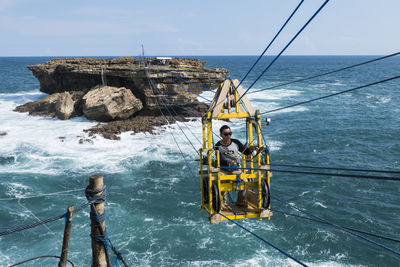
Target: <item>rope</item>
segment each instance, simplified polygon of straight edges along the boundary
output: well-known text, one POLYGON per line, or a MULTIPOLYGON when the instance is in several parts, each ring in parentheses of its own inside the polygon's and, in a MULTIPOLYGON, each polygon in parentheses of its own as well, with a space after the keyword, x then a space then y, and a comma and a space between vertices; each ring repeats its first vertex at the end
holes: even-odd
POLYGON ((110 266, 109 262, 109 258, 108 254, 107 247, 110 247, 116 256, 118 261, 119 260, 123 262, 124 266, 129 266, 125 262, 121 254, 113 245, 107 234, 106 229, 103 230, 102 223, 105 220, 106 216, 105 212, 99 215, 95 206, 93 205, 106 201, 106 185, 98 189, 90 189, 88 186, 85 191, 85 195, 87 199, 91 204, 91 208, 94 213, 91 213, 90 216, 91 221, 96 223, 100 231, 100 235, 96 235, 90 234, 91 238, 97 242, 103 244, 106 254, 106 258, 109 266, 110 266), (98 196, 93 195, 100 193, 102 194, 98 196))
POLYGON ((282 203, 286 205, 288 205, 292 208, 297 210, 305 214, 314 218, 322 221, 329 225, 339 229, 350 234, 366 241, 380 247, 397 255, 398 256, 400 256, 400 252, 394 250, 384 245, 372 240, 365 237, 359 234, 353 232, 341 226, 334 223, 332 223, 322 218, 312 214, 295 206, 292 204, 279 199, 279 198, 272 196, 271 197, 282 203))
MULTIPOLYGON (((385 180, 400 181, 400 177, 389 177, 385 176, 365 175, 347 174, 343 174, 323 173, 316 172, 300 171, 282 170, 276 169, 268 169, 268 171, 275 172, 291 173, 296 174, 308 174, 312 175, 331 176, 346 177, 351 178, 372 179, 381 180, 385 180)), ((240 168, 238 169, 255 170, 266 171, 266 169, 254 168, 240 168)))
POLYGON ((112 243, 109 237, 108 237, 106 229, 103 232, 103 228, 101 224, 105 219, 105 211, 104 213, 100 215, 98 214, 96 209, 92 203, 92 209, 94 210, 95 214, 96 215, 90 214, 90 219, 95 222, 96 222, 99 228, 101 234, 99 235, 90 235, 92 239, 99 243, 103 244, 104 247, 106 252, 107 260, 108 262, 109 260, 108 258, 107 247, 110 247, 116 256, 117 265, 119 265, 119 261, 120 261, 125 265, 123 266, 128 266, 124 260, 121 253, 118 250, 112 243))
MULTIPOLYGON (((174 140, 174 141, 178 148, 182 157, 184 160, 186 167, 192 172, 192 176, 194 177, 194 173, 193 173, 191 168, 190 168, 184 155, 175 137, 170 129, 171 128, 168 128, 170 133, 174 140)), ((169 121, 167 119, 165 115, 162 111, 159 104, 158 103, 157 99, 156 101, 158 105, 159 110, 161 114, 164 118, 168 125, 169 125, 169 121)))
MULTIPOLYGON (((60 256, 48 255, 43 255, 45 256, 40 256, 28 259, 14 264, 9 266, 10 267, 12 267, 23 264, 24 263, 35 260, 42 258, 56 258, 61 259, 61 257, 60 256)), ((74 266, 73 262, 67 259, 67 262, 71 264, 72 267, 74 267, 74 266)))
MULTIPOLYGON (((177 121, 170 111, 166 104, 162 101, 162 103, 169 114, 176 123, 179 128, 186 138, 196 152, 198 155, 199 153, 191 141, 187 136, 186 134, 177 122, 177 121)), ((155 94, 154 89, 155 87, 151 80, 147 74, 146 68, 145 70, 146 76, 149 82, 149 84, 153 92, 153 94, 155 94)), ((158 102, 156 99, 159 110, 160 108, 160 107, 158 102)), ((166 119, 165 115, 164 118, 166 119)), ((168 122, 168 119, 167 120, 168 122)), ((169 125, 169 122, 168 123, 169 125)))
MULTIPOLYGON (((39 221, 35 223, 27 225, 19 226, 13 229, 5 230, 7 231, 0 232, 0 236, 3 236, 29 229, 34 228, 41 225, 45 224, 61 219, 65 217, 67 213, 63 213, 63 214, 44 220, 39 221)), ((80 212, 80 211, 89 206, 92 202, 89 201, 89 202, 81 206, 74 210, 74 213, 80 212)))
POLYGON ((392 170, 380 170, 364 169, 344 168, 329 167, 311 166, 296 165, 280 164, 268 164, 266 165, 273 166, 289 167, 298 168, 316 169, 327 170, 339 170, 352 171, 367 172, 386 173, 400 174, 400 171, 392 170))
POLYGON ((242 79, 237 87, 239 87, 247 77, 248 75, 253 69, 260 60, 264 55, 269 48, 281 32, 285 27, 290 20, 297 11, 304 1, 305 0, 301 0, 301 1, 293 11, 286 21, 267 46, 262 53, 258 58, 242 79))
MULTIPOLYGON (((40 219, 30 210, 22 204, 19 202, 22 200, 18 200, 17 204, 18 202, 18 206, 19 205, 27 211, 39 222, 42 220, 40 219)), ((55 234, 54 231, 53 231, 45 224, 43 224, 44 229, 45 228, 54 235, 55 234)))
POLYGON ((254 85, 264 74, 272 65, 280 56, 290 45, 298 36, 307 26, 316 16, 323 8, 329 1, 330 0, 326 0, 320 7, 306 23, 296 34, 289 42, 280 52, 272 61, 257 78, 244 93, 238 100, 237 102, 239 102, 242 98, 254 85))
POLYGON ((33 196, 23 197, 5 198, 0 198, 0 201, 16 200, 23 199, 28 199, 40 197, 46 196, 55 195, 66 193, 78 191, 84 190, 84 188, 79 188, 81 189, 77 189, 62 191, 56 192, 44 194, 41 194, 33 196))
MULTIPOLYGON (((364 231, 358 229, 342 226, 340 227, 344 227, 342 228, 355 232, 361 233, 364 234, 383 239, 395 242, 400 243, 400 240, 398 239, 393 238, 375 234, 364 231)), ((330 225, 327 221, 319 219, 314 219, 307 217, 290 213, 288 213, 274 209, 273 212, 276 212, 290 216, 292 216, 305 219, 312 221, 318 222, 324 224, 330 225)), ((245 186, 249 187, 253 189, 257 192, 259 192, 260 191, 256 188, 250 185, 246 182, 242 180, 239 180, 245 184, 245 186)), ((264 191, 260 193, 263 195, 265 195, 264 191)), ((288 203, 290 202, 286 201, 284 202, 288 203)))
MULTIPOLYGON (((385 249, 399 256, 400 256, 400 252, 398 252, 384 245, 353 232, 351 232, 353 229, 349 229, 345 227, 330 222, 322 218, 317 216, 298 208, 295 206, 274 196, 269 197, 273 198, 286 205, 288 205, 297 210, 310 216, 314 218, 320 222, 334 227, 342 230, 352 235, 360 238, 368 242, 385 249)), ((241 180, 246 185, 258 191, 255 187, 248 185, 245 181, 241 180)), ((355 232, 358 232, 367 233, 362 231, 354 229, 355 232)), ((373 235, 375 234, 372 234, 368 233, 368 234, 373 235)))
POLYGON ((29 229, 45 224, 58 220, 64 218, 65 215, 66 217, 66 213, 44 220, 28 225, 20 226, 16 228, 7 230, 2 232, 0 232, 0 236, 3 236, 8 235, 17 232, 29 229))
MULTIPOLYGON (((202 143, 186 124, 182 121, 182 122, 192 135, 199 143, 201 146, 202 144, 202 143)), ((174 108, 172 107, 170 107, 173 112, 176 116, 180 116, 184 119, 185 119, 184 116, 180 115, 178 115, 178 114, 174 108)), ((161 92, 157 87, 157 91, 161 94, 161 92)), ((167 99, 166 97, 162 96, 163 99, 167 99)), ((175 120, 177 124, 179 123, 175 120)))
POLYGON ((91 204, 90 203, 91 209, 92 212, 93 210, 94 215, 90 214, 90 218, 92 222, 93 223, 97 223, 100 233, 100 235, 96 235, 90 234, 91 238, 98 242, 103 244, 104 249, 106 258, 107 266, 110 266, 110 263, 107 246, 108 247, 107 241, 107 237, 101 223, 105 218, 105 214, 99 216, 99 215, 94 204, 98 204, 106 201, 106 186, 104 185, 103 187, 96 189, 90 189, 89 186, 86 188, 85 193, 86 198, 91 204), (100 195, 96 196, 93 195, 100 193, 102 193, 100 195), (102 237, 103 238, 103 242, 99 241, 102 237))
POLYGON ((264 112, 260 113, 263 114, 274 112, 285 109, 300 105, 306 104, 311 102, 327 98, 329 97, 338 95, 346 93, 353 91, 371 86, 382 83, 386 82, 400 78, 400 74, 399 76, 397 76, 379 81, 375 82, 365 85, 339 92, 312 99, 310 100, 301 102, 287 106, 264 112))
POLYGON ((303 266, 307 266, 307 265, 298 260, 283 250, 277 247, 263 238, 249 230, 235 221, 230 219, 221 213, 218 213, 222 216, 239 227, 246 231, 257 238, 270 246, 281 253, 290 258, 299 264, 303 266))
MULTIPOLYGON (((171 128, 168 128, 170 133, 174 140, 174 141, 178 148, 181 154, 181 155, 185 162, 185 164, 190 171, 192 172, 192 176, 194 177, 194 173, 193 173, 191 168, 190 168, 186 159, 175 137, 170 129, 171 128)), ((155 98, 157 106, 160 112, 167 124, 167 125, 171 125, 170 124, 167 118, 164 113, 163 113, 158 100, 156 99, 155 98)), ((146 76, 148 80, 150 87, 154 94, 153 84, 151 80, 147 74, 146 67, 144 70, 146 74, 146 76)))
MULTIPOLYGON (((382 239, 395 242, 400 243, 400 239, 397 239, 380 235, 375 234, 360 230, 348 227, 342 226, 340 226, 346 229, 351 231, 360 233, 368 235, 382 239)), ((277 210, 274 209, 273 212, 275 212, 283 214, 289 216, 291 216, 308 220, 321 223, 324 224, 328 224, 325 222, 320 220, 307 217, 295 214, 285 212, 277 210)))
POLYGON ((324 73, 313 76, 300 79, 289 82, 284 83, 270 87, 250 92, 248 94, 259 92, 276 88, 295 83, 300 82, 301 82, 319 77, 331 74, 345 70, 353 68, 359 66, 367 64, 381 60, 395 56, 399 55, 400 53, 400 52, 397 52, 392 54, 367 61, 353 65, 342 68, 324 73))
MULTIPOLYGON (((169 100, 169 99, 162 95, 160 95, 162 99, 181 108, 193 115, 196 119, 198 121, 201 123, 201 119, 197 117, 200 115, 201 117, 201 113, 195 110, 191 110, 186 108, 180 104, 176 104, 179 102, 173 102, 169 100)), ((159 93, 162 94, 162 92, 157 88, 156 88, 159 93)), ((218 135, 214 132, 212 131, 213 134, 218 137, 218 135)), ((194 104, 192 103, 184 103, 187 104, 194 104)))

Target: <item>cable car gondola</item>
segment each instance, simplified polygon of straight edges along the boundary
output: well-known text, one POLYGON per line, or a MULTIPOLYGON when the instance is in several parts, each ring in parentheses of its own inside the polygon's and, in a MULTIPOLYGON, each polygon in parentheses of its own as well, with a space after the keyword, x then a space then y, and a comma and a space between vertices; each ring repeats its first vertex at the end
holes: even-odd
POLYGON ((238 80, 227 79, 219 86, 207 112, 202 117, 203 146, 200 150, 200 176, 201 194, 202 198, 201 205, 202 211, 206 210, 209 214, 210 223, 217 223, 228 219, 232 220, 250 218, 269 218, 273 215, 270 209, 270 178, 273 176, 269 170, 269 151, 264 143, 261 131, 260 112, 254 109, 245 95, 243 95, 243 90, 238 80), (242 155, 239 166, 221 166, 219 151, 214 148, 213 141, 212 120, 230 120, 232 119, 240 119, 245 120, 247 133, 246 142, 247 146, 255 146, 256 151, 249 155, 242 155), (231 202, 227 202, 226 195, 230 196, 231 192, 244 191, 244 198, 241 205, 231 202))

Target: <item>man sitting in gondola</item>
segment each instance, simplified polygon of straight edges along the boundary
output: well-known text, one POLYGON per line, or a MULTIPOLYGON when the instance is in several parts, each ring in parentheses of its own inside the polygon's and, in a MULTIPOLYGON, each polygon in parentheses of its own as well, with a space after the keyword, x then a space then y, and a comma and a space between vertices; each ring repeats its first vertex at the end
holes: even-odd
MULTIPOLYGON (((229 126, 223 125, 220 129, 220 135, 222 139, 215 144, 215 149, 220 152, 220 158, 221 170, 228 172, 232 172, 240 169, 240 163, 241 153, 248 155, 258 148, 255 146, 251 146, 245 147, 239 140, 231 138, 232 132, 229 126)), ((245 201, 245 191, 239 191, 238 198, 236 204, 239 206, 246 206, 245 201)), ((224 206, 226 202, 226 191, 222 191, 222 202, 224 206)))

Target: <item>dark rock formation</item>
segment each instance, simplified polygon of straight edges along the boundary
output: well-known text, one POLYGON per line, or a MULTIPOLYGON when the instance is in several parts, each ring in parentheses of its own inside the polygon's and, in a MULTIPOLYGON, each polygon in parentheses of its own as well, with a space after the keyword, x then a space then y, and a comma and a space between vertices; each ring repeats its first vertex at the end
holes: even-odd
POLYGON ((58 118, 63 120, 67 120, 71 117, 74 112, 74 107, 75 103, 71 96, 69 92, 63 92, 65 93, 60 93, 60 96, 58 100, 55 105, 55 113, 58 118))
MULTIPOLYGON (((183 115, 182 105, 190 104, 203 112, 205 105, 197 102, 197 95, 187 91, 183 87, 197 94, 204 90, 194 84, 214 90, 229 74, 228 70, 216 68, 204 68, 204 62, 194 59, 172 58, 166 61, 155 58, 146 58, 146 72, 143 67, 143 63, 131 57, 124 57, 119 59, 79 58, 72 58, 56 59, 40 65, 27 66, 40 83, 40 90, 51 95, 39 101, 27 103, 16 108, 15 111, 22 112, 28 112, 32 115, 57 116, 61 119, 66 119, 83 114, 90 119, 101 121, 112 121, 105 125, 101 124, 88 131, 93 134, 98 133, 107 138, 116 139, 115 135, 125 131, 152 131, 153 126, 165 125, 165 120, 160 117, 156 103, 161 101, 165 105, 178 110, 183 115), (153 87, 149 86, 149 79, 151 80, 153 87)), ((194 114, 184 114, 189 117, 194 114)))
POLYGON ((89 91, 83 98, 83 113, 88 119, 100 121, 110 121, 116 119, 127 119, 135 113, 143 108, 141 101, 134 96, 130 90, 123 87, 119 88, 107 86, 101 86, 89 91))
POLYGON ((81 103, 84 92, 65 92, 61 93, 56 93, 48 96, 38 101, 33 102, 29 102, 23 105, 17 106, 13 111, 24 113, 28 111, 30 115, 41 116, 55 117, 56 116, 60 119, 65 120, 71 117, 78 116, 82 115, 81 103))
MULTIPOLYGON (((153 92, 151 89, 142 65, 139 64, 138 60, 130 57, 125 57, 120 59, 72 58, 56 59, 43 64, 28 66, 28 67, 39 81, 41 91, 50 94, 67 91, 80 91, 95 87, 100 84, 116 87, 124 87, 130 89, 135 96, 141 100, 145 108, 155 108, 154 94, 158 94, 161 92, 153 92)), ((159 90, 170 97, 172 101, 193 101, 197 97, 179 86, 181 85, 196 93, 202 92, 202 89, 192 84, 182 81, 174 76, 177 76, 206 88, 215 89, 229 74, 228 70, 217 68, 204 68, 204 62, 194 59, 184 59, 174 58, 166 65, 153 65, 157 63, 156 58, 147 58, 147 73, 159 90)))

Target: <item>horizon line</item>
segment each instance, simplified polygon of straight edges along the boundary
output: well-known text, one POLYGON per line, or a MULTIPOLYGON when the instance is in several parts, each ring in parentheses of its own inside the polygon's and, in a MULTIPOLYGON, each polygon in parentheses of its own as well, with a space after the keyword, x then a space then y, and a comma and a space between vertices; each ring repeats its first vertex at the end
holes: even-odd
MULTIPOLYGON (((141 57, 138 55, 135 56, 131 55, 0 55, 0 57, 56 57, 110 57, 141 57)), ((225 56, 231 56, 233 57, 238 56, 236 57, 245 56, 253 56, 255 57, 260 55, 242 54, 244 55, 228 55, 230 54, 212 55, 184 55, 160 54, 156 54, 154 55, 146 55, 145 57, 169 56, 174 57, 202 57, 225 56)), ((382 56, 386 54, 292 54, 290 55, 281 55, 281 57, 290 56, 382 56)), ((262 57, 273 57, 277 55, 275 55, 265 55, 262 57)))

